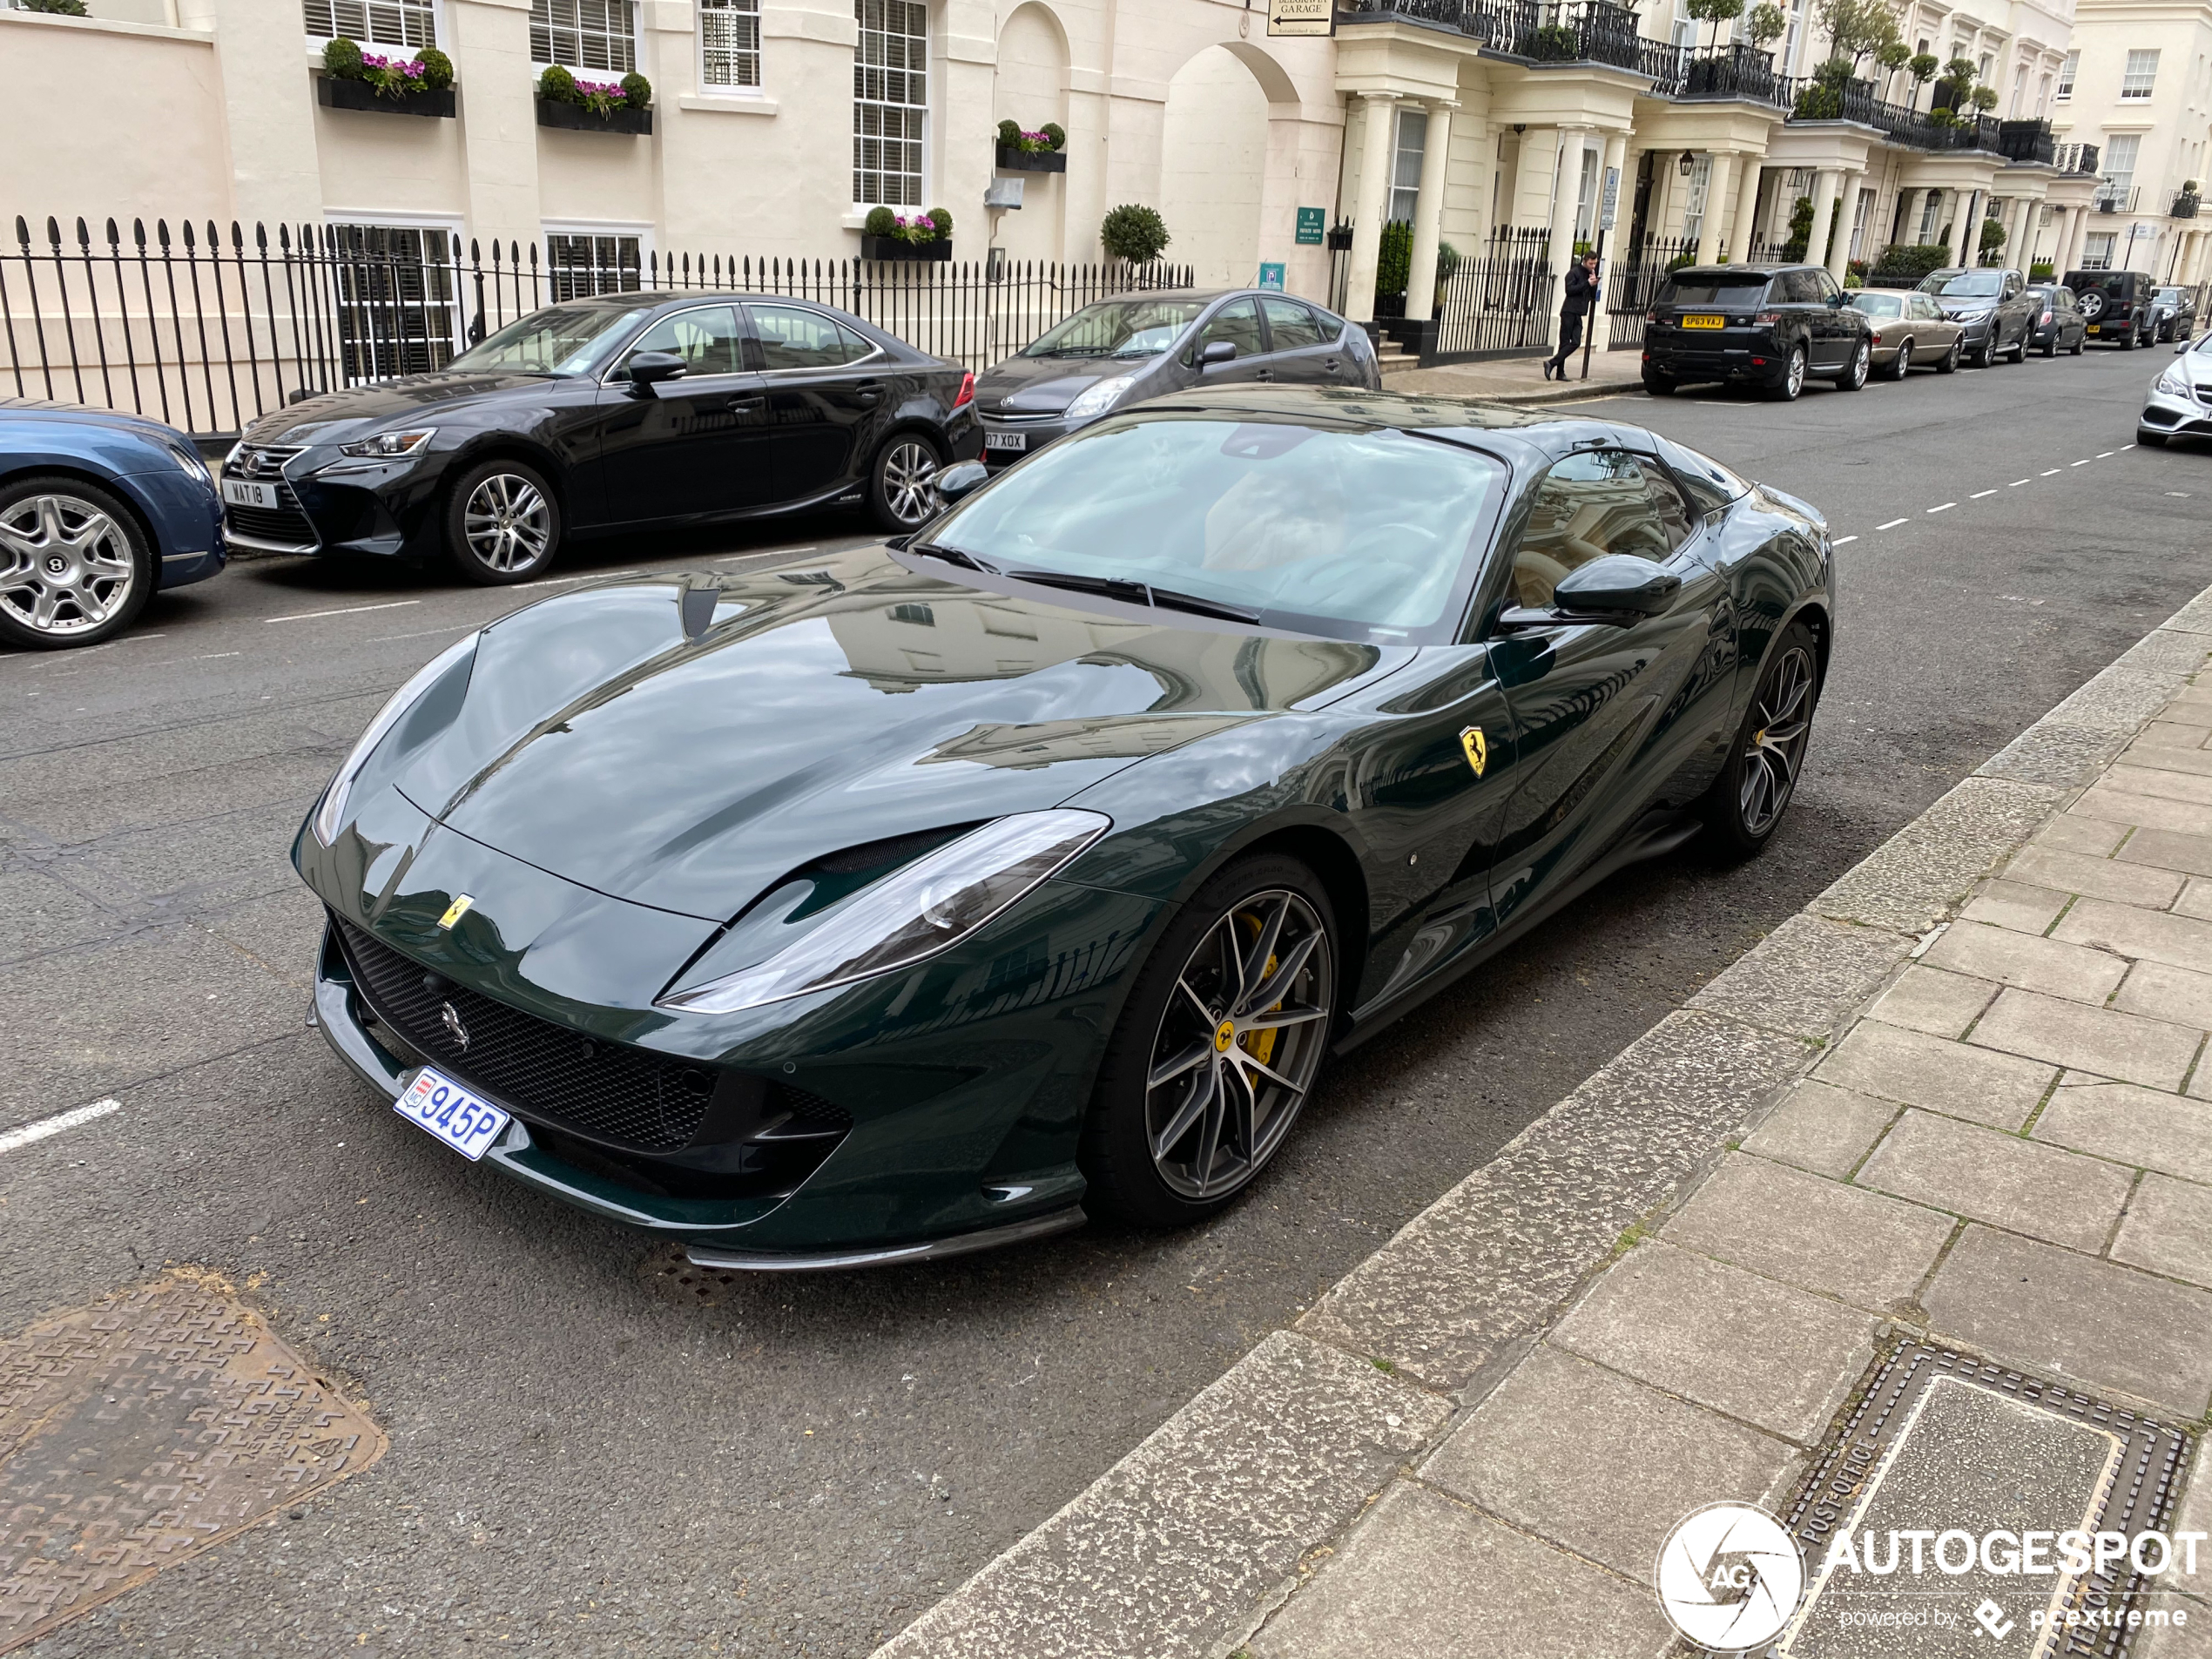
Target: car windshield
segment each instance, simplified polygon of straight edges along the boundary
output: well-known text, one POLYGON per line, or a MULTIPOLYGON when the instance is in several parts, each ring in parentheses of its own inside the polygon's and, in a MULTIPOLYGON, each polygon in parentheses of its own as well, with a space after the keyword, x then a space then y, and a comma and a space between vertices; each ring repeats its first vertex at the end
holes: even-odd
POLYGON ((1660 306, 1707 306, 1723 309, 1747 309, 1757 307, 1765 294, 1765 280, 1755 278, 1691 276, 1670 280, 1656 302, 1660 306))
POLYGON ((2182 292, 2179 287, 2161 287, 2154 291, 2154 300, 2161 302, 2173 302, 2178 300, 2182 292))
POLYGON ((1993 271, 1974 271, 1946 275, 1940 273, 1925 279, 1920 286, 1921 291, 1952 298, 1992 298, 2000 296, 2003 291, 2003 274, 1993 271))
POLYGON ((1487 523, 1507 474, 1500 462, 1452 442, 1388 430, 1341 429, 1264 418, 1153 409, 1112 419, 1055 443, 1001 477, 924 532, 929 544, 960 550, 1005 574, 1035 572, 1142 584, 1251 613, 1265 626, 1390 644, 1456 624, 1471 568, 1473 539, 1487 523))
POLYGON ((586 374, 645 313, 644 308, 618 308, 604 305, 556 306, 531 314, 493 334, 452 361, 449 368, 458 371, 502 371, 552 374, 586 374))
POLYGON ((1853 293, 1849 300, 1858 309, 1867 315, 1879 317, 1894 317, 1900 314, 1902 301, 1900 297, 1893 293, 1853 293))
POLYGON ((1164 353, 1207 307, 1204 300, 1136 299, 1104 301, 1086 307, 1046 333, 1022 351, 1022 356, 1043 358, 1149 358, 1164 353))

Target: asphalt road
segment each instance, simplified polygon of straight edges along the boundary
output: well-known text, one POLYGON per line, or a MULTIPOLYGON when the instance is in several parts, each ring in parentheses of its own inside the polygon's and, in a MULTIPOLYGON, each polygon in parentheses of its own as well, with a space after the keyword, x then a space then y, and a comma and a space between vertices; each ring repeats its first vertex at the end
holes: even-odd
MULTIPOLYGON (((374 1471, 158 1577, 33 1649, 41 1656, 338 1652, 861 1655, 1076 1494, 1197 1390, 1783 918, 2211 580, 2212 452, 2125 448, 2158 354, 2108 353, 1806 397, 1793 408, 1699 393, 1588 406, 1656 427, 1823 507, 1842 537, 1839 644, 1804 786, 1789 821, 1760 861, 1723 872, 1691 852, 1620 876, 1463 986, 1329 1072, 1277 1170, 1215 1225, 1169 1238, 1091 1231, 984 1258, 860 1276, 727 1280, 675 1272, 665 1255, 453 1157, 345 1075, 302 1020, 318 915, 284 860, 302 812, 383 694, 453 637, 526 599, 409 575, 265 561, 157 601, 137 634, 99 651, 0 661, 0 1130, 111 1095, 120 1112, 0 1157, 0 1332, 182 1263, 225 1273, 388 1427, 393 1447, 374 1471)), ((613 545, 564 564, 563 577, 738 557, 795 537, 823 546, 864 534, 855 521, 828 520, 685 547, 613 545)))

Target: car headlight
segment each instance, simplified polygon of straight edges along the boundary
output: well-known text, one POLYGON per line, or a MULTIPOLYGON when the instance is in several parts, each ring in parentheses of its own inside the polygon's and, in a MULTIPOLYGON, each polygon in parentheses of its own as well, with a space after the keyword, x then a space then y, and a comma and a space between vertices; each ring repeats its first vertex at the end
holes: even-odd
POLYGON ((2155 387, 2157 391, 2174 396, 2188 397, 2192 395, 2191 383, 2188 376, 2182 372, 2182 365, 2177 362, 2166 368, 2157 378, 2155 387))
POLYGON ((1962 322, 1972 323, 1985 320, 1993 315, 1994 307, 1988 307, 1962 312, 1958 319, 1962 322))
POLYGON ((1120 375, 1100 381, 1078 395, 1065 409, 1066 417, 1072 420, 1087 420, 1103 415, 1110 408, 1115 401, 1134 382, 1135 375, 1120 375))
POLYGON ((213 482, 212 475, 206 463, 195 448, 188 444, 168 444, 165 446, 186 474, 212 487, 213 482))
POLYGON ((847 983, 914 964, 946 948, 991 920, 1069 861, 1111 827, 1111 819, 1097 813, 1062 809, 1012 815, 985 825, 887 875, 854 895, 809 933, 754 967, 657 1000, 662 1008, 723 1015, 847 983))
POLYGON ((467 636, 428 664, 401 686, 381 708, 351 750, 327 789, 311 822, 316 839, 326 847, 333 846, 344 819, 346 804, 354 781, 386 735, 422 695, 455 664, 474 652, 482 637, 480 631, 467 636))
POLYGON ((340 446, 340 452, 345 455, 360 458, 388 459, 403 457, 417 453, 435 435, 435 428, 380 434, 366 439, 340 446))

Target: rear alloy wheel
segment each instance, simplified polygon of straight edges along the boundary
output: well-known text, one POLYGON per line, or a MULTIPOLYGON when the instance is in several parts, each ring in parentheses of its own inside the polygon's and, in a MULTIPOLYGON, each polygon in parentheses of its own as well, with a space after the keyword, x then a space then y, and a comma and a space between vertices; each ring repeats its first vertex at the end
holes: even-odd
POLYGON ((2059 352, 2058 331, 2054 326, 2050 336, 2042 347, 2042 354, 2047 359, 2054 359, 2059 352))
POLYGON ((1647 374, 1642 379, 1643 388, 1651 396, 1663 397, 1671 395, 1676 388, 1676 381, 1663 376, 1647 374))
POLYGON ((1206 883, 1170 925, 1140 973, 1109 1046, 1083 1133, 1081 1163, 1089 1184, 1085 1204, 1121 1221, 1154 1227, 1188 1224, 1215 1212, 1250 1183, 1281 1148, 1320 1067, 1337 1012, 1335 922, 1326 893, 1304 864, 1280 855, 1263 855, 1228 867, 1206 883))
POLYGON ((2087 324, 2096 324, 2103 315, 2107 307, 2105 296, 2099 289, 2092 288, 2081 293, 2077 301, 2078 310, 2087 324))
POLYGON ((1846 368, 1832 382, 1841 391, 1855 391, 1864 388, 1869 376, 1871 363, 1871 346, 1863 339, 1857 345, 1846 368))
POLYGON ((938 512, 939 503, 932 481, 944 461, 934 441, 918 432, 895 434, 879 454, 870 480, 870 505, 880 528, 894 533, 915 529, 938 512))
POLYGON ((1986 368, 1992 367, 1996 361, 1996 346, 1993 330, 1973 352, 1971 361, 1977 368, 1986 368))
POLYGON ((0 488, 0 642, 31 648, 60 648, 91 644, 117 634, 133 621, 152 595, 155 567, 152 550, 130 510, 109 493, 70 476, 30 476, 0 488))
POLYGON ((542 572, 552 562, 560 543, 563 528, 559 507, 550 484, 537 470, 521 462, 499 457, 467 469, 453 484, 448 493, 446 543, 451 562, 466 579, 483 585, 505 585, 524 581, 542 572))
POLYGON ((1959 370, 1961 360, 1961 349, 1959 338, 1955 334, 1944 357, 1938 361, 1937 371, 1943 374, 1953 374, 1959 370))
POLYGON ((1699 806, 1723 854, 1738 860, 1753 856, 1764 847, 1791 800, 1807 747, 1818 690, 1817 640, 1802 621, 1785 630, 1770 656, 1724 768, 1699 806))
POLYGON ((2070 349, 2070 354, 2077 357, 2082 354, 2086 347, 2086 330, 2077 339, 2070 349))
POLYGON ((1804 349, 1802 346, 1793 346, 1781 377, 1777 382, 1764 388, 1765 395, 1771 401, 1794 401, 1801 395, 1806 377, 1807 362, 1804 349))
POLYGON ((2016 365, 2023 365, 2027 358, 2029 347, 2028 334, 2024 330, 2015 342, 2012 351, 2012 361, 2016 365))
POLYGON ((1908 376, 1914 348, 1914 343, 1909 337, 1899 344, 1887 377, 1893 381, 1904 381, 1908 376))

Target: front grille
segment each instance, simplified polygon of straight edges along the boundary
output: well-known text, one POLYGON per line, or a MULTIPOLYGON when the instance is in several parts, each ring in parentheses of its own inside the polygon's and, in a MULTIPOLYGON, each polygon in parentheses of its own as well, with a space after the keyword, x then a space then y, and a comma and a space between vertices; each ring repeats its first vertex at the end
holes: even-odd
POLYGON ((339 917, 333 917, 357 988, 381 1023, 442 1071, 497 1098, 529 1118, 543 1117, 598 1141, 646 1152, 668 1153, 689 1145, 700 1129, 718 1079, 713 1069, 691 1062, 590 1038, 449 982, 339 917), (447 1025, 443 1010, 449 1006, 467 1035, 465 1048, 447 1025))
MULTIPOLYGON (((313 547, 320 540, 312 523, 293 501, 291 506, 273 509, 225 504, 226 529, 243 536, 289 545, 313 547)), ((291 495, 288 485, 281 487, 280 499, 291 495)))

